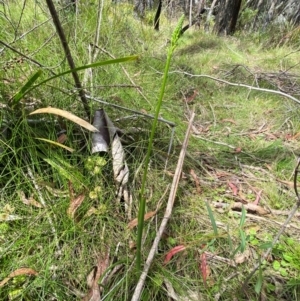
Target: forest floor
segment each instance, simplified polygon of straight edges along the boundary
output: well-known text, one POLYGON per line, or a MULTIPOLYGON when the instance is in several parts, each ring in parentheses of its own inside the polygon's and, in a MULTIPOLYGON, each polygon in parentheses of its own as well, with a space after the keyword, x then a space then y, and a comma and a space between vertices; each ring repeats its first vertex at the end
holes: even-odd
MULTIPOLYGON (((25 95, 18 106, 11 105, 10 101, 33 74, 42 69, 41 81, 52 76, 50 72, 60 73, 68 69, 60 43, 45 7, 29 1, 24 8, 21 3, 4 1, 0 30, 0 60, 0 278, 0 299, 5 300, 101 300, 124 300, 130 300, 138 278, 135 263, 136 228, 134 222, 137 212, 143 167, 152 120, 161 85, 171 35, 176 23, 163 18, 160 31, 156 32, 148 25, 133 19, 130 5, 105 6, 102 12, 100 36, 95 58, 90 60, 89 45, 94 44, 98 17, 95 9, 82 4, 79 14, 60 11, 60 16, 77 66, 137 54, 139 59, 132 62, 96 67, 89 73, 81 71, 80 76, 86 90, 93 99, 90 103, 92 110, 103 108, 120 134, 129 170, 128 192, 132 204, 130 210, 116 196, 116 186, 111 168, 113 163, 109 157, 102 158, 89 154, 91 136, 73 123, 48 115, 33 119, 28 113, 49 106, 70 112, 87 119, 69 74, 49 81, 25 95), (71 153, 46 140, 59 141, 76 151, 71 153), (99 294, 98 299, 91 296, 94 289, 99 294), (64 129, 64 138, 57 135, 64 129)), ((276 243, 271 245, 297 201, 294 187, 299 151, 300 127, 300 86, 299 45, 292 43, 289 32, 239 33, 232 37, 218 37, 201 29, 188 29, 180 40, 172 59, 167 85, 160 114, 161 119, 155 137, 146 186, 146 211, 148 215, 144 231, 143 254, 146 259, 163 216, 175 168, 191 113, 196 112, 173 211, 147 278, 141 300, 299 300, 300 230, 299 212, 295 214, 276 243), (258 269, 251 279, 247 279, 257 264, 258 269), (271 252, 265 258, 265 252, 271 247, 271 252)))

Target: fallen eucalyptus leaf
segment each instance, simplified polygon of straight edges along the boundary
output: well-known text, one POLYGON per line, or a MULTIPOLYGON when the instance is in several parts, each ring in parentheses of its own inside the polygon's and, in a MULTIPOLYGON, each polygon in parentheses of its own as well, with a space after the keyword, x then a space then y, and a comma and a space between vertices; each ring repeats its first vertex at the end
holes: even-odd
POLYGON ((0 282, 0 287, 2 287, 12 278, 17 277, 15 276, 26 275, 33 275, 35 276, 39 274, 34 270, 30 268, 20 268, 16 270, 9 274, 9 276, 4 279, 0 282))
POLYGON ((98 131, 97 128, 96 128, 88 122, 77 116, 67 111, 55 108, 49 107, 48 108, 44 108, 38 109, 30 113, 29 115, 37 114, 46 113, 57 115, 65 118, 70 120, 75 123, 83 127, 92 132, 96 132, 98 131))

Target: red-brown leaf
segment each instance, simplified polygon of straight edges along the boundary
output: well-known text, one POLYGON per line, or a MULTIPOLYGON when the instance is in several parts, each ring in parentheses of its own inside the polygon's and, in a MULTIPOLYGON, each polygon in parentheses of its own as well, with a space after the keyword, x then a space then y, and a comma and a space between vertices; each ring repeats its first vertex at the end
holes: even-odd
POLYGON ((236 149, 235 147, 234 153, 241 153, 242 152, 242 148, 241 147, 237 147, 236 149))
POLYGON ((180 252, 186 249, 187 248, 183 245, 178 245, 180 246, 177 246, 173 248, 167 253, 165 257, 164 264, 166 264, 170 261, 173 256, 179 252, 180 252))
POLYGON ((259 202, 261 197, 262 191, 261 189, 257 194, 256 197, 255 202, 254 200, 253 204, 258 205, 259 202))
POLYGON ((228 181, 228 185, 232 190, 234 196, 237 196, 238 192, 238 189, 236 185, 228 181))
POLYGON ((194 102, 193 101, 195 98, 199 93, 197 90, 194 90, 192 95, 188 96, 185 97, 185 102, 188 103, 194 102))
POLYGON ((204 251, 200 256, 200 268, 204 284, 206 285, 207 283, 207 279, 210 273, 210 271, 209 267, 207 263, 206 253, 204 251))

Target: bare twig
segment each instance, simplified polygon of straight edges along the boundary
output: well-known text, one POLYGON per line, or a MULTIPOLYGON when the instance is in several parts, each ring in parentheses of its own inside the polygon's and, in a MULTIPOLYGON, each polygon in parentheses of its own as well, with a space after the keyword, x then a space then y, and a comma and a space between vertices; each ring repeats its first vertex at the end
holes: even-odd
POLYGON ((72 71, 72 75, 77 89, 82 102, 84 108, 88 117, 89 120, 90 118, 90 110, 86 96, 81 84, 78 74, 76 70, 73 70, 76 68, 66 37, 58 16, 54 5, 52 0, 46 0, 49 10, 51 15, 59 37, 65 53, 69 66, 72 71))
POLYGON ((208 13, 207 18, 205 24, 205 31, 208 32, 209 30, 210 25, 210 21, 214 8, 216 4, 217 0, 214 0, 212 3, 208 13))
MULTIPOLYGON (((102 13, 104 4, 104 0, 99 0, 98 3, 98 10, 97 23, 97 27, 95 36, 94 45, 98 45, 99 44, 100 34, 101 23, 102 17, 102 13)), ((93 47, 92 53, 93 57, 92 56, 93 60, 95 60, 97 56, 99 51, 96 50, 100 50, 94 46, 93 47)))
MULTIPOLYGON (((12 51, 18 54, 22 57, 33 63, 38 66, 42 68, 48 68, 37 61, 31 58, 25 54, 24 54, 13 47, 4 42, 5 41, 0 40, 0 44, 1 44, 12 51)), ((53 71, 49 70, 53 75, 56 75, 53 71)))
MULTIPOLYGON (((111 103, 109 103, 101 99, 87 95, 86 94, 86 98, 97 102, 99 103, 113 107, 126 111, 133 113, 137 115, 143 116, 147 118, 154 119, 154 116, 149 114, 146 114, 136 110, 131 109, 118 105, 111 103)), ((159 117, 158 120, 160 122, 170 125, 171 127, 175 127, 176 125, 176 124, 163 118, 159 117)))
MULTIPOLYGON (((255 221, 259 221, 264 223, 268 223, 278 225, 280 227, 282 227, 284 223, 276 221, 276 220, 270 218, 266 218, 256 215, 252 215, 254 214, 247 213, 247 218, 255 221)), ((292 228, 298 230, 300 230, 300 229, 297 225, 291 223, 285 227, 288 228, 292 228)), ((235 214, 238 215, 242 215, 242 212, 235 211, 235 214)))
MULTIPOLYGON (((199 134, 195 128, 193 128, 193 129, 195 133, 193 136, 201 140, 218 145, 224 146, 229 148, 235 150, 238 148, 236 147, 226 143, 212 140, 207 139, 203 137, 199 136, 199 134)), ((243 151, 239 151, 239 153, 242 153, 248 156, 256 159, 257 160, 264 161, 257 158, 249 153, 243 151)))
MULTIPOLYGON (((115 56, 113 55, 109 52, 101 47, 97 46, 98 45, 92 45, 95 47, 99 49, 103 52, 110 56, 111 58, 115 59, 115 56)), ((125 74, 131 83, 132 85, 136 85, 135 83, 130 76, 126 69, 122 66, 121 67, 122 69, 125 74)), ((137 90, 142 97, 149 103, 147 104, 150 104, 149 100, 147 98, 143 93, 141 89, 138 86, 137 90)))
MULTIPOLYGON (((100 0, 98 1, 98 5, 97 12, 98 12, 97 19, 97 26, 95 35, 94 40, 94 44, 90 44, 89 47, 89 64, 90 64, 95 61, 99 53, 99 48, 98 48, 94 45, 98 45, 99 44, 100 34, 101 23, 102 17, 102 13, 104 4, 104 0, 100 0)), ((93 72, 92 68, 88 68, 90 69, 86 69, 84 76, 83 83, 84 87, 85 86, 89 78, 91 83, 93 82, 92 77, 93 76, 93 72)))
POLYGON ((136 301, 140 300, 140 296, 142 292, 146 278, 152 262, 154 258, 157 248, 168 221, 171 216, 175 198, 181 173, 187 147, 191 129, 195 114, 193 111, 189 121, 189 122, 185 137, 179 157, 172 184, 166 210, 162 221, 155 238, 147 259, 142 273, 140 277, 131 300, 132 301, 136 301))
POLYGON ((169 73, 179 73, 187 75, 191 77, 202 77, 210 79, 232 86, 243 87, 252 90, 260 91, 269 93, 276 94, 283 96, 292 100, 300 104, 300 100, 288 94, 281 91, 269 89, 261 88, 239 83, 234 83, 217 78, 207 75, 203 74, 199 75, 195 75, 187 72, 179 71, 174 71, 169 73))
POLYGON ((280 237, 283 233, 292 219, 296 212, 300 206, 300 197, 298 193, 297 184, 297 179, 299 170, 298 170, 300 163, 300 158, 298 158, 298 160, 294 173, 294 187, 295 193, 297 197, 297 202, 293 207, 289 215, 284 223, 273 240, 271 245, 266 251, 263 255, 261 259, 255 266, 251 272, 245 280, 243 284, 242 289, 245 291, 250 280, 259 268, 261 265, 261 261, 265 260, 268 257, 272 250, 274 246, 279 240, 280 237))

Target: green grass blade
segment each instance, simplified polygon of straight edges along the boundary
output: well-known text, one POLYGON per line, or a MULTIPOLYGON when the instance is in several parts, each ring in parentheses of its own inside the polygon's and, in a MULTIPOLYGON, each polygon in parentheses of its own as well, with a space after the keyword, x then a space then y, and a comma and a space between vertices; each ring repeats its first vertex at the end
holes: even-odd
POLYGON ((243 229, 239 229, 240 237, 241 241, 240 246, 240 250, 242 254, 245 250, 246 246, 246 237, 245 233, 243 229))
POLYGON ((213 229, 214 233, 217 237, 218 233, 218 231, 215 219, 213 214, 213 210, 212 212, 210 205, 209 206, 208 202, 205 202, 209 216, 213 229))
POLYGON ((243 227, 244 223, 245 225, 246 215, 246 211, 243 205, 242 206, 242 213, 240 222, 239 226, 242 227, 243 227))
POLYGON ((62 144, 58 142, 43 138, 37 138, 35 139, 40 140, 46 142, 55 146, 57 146, 67 150, 68 151, 72 153, 73 151, 74 153, 74 149, 73 149, 62 144))
POLYGON ((90 64, 81 66, 74 69, 71 69, 61 73, 55 75, 41 82, 34 86, 25 93, 24 92, 23 96, 32 90, 54 79, 73 72, 76 71, 84 70, 86 69, 93 68, 106 65, 115 64, 131 61, 138 59, 138 56, 129 56, 127 57, 119 58, 115 59, 97 62, 90 64))
POLYGON ((38 70, 37 72, 33 74, 21 89, 13 96, 12 100, 12 104, 14 105, 18 103, 23 97, 26 93, 33 85, 37 79, 41 76, 43 72, 42 70, 38 70))
POLYGON ((258 294, 260 294, 263 282, 262 268, 260 263, 259 270, 257 281, 255 285, 255 292, 258 294))

